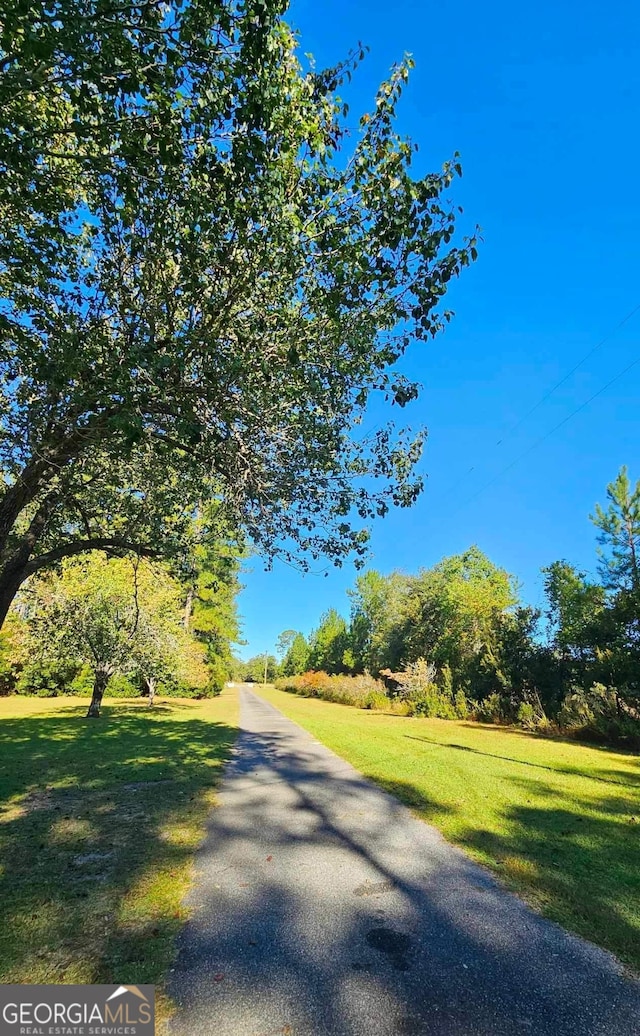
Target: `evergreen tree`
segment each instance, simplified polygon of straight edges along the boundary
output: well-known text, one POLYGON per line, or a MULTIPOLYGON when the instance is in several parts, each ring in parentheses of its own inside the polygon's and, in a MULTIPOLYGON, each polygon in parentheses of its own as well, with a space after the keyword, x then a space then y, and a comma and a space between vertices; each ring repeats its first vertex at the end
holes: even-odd
POLYGON ((289 676, 300 675, 309 669, 309 662, 310 650, 308 642, 302 633, 296 632, 289 645, 280 667, 280 671, 283 676, 289 676))
POLYGON ((321 670, 331 674, 345 673, 347 666, 345 662, 345 654, 349 648, 349 641, 347 624, 344 618, 334 609, 330 608, 322 616, 318 628, 312 632, 310 640, 309 669, 321 670))

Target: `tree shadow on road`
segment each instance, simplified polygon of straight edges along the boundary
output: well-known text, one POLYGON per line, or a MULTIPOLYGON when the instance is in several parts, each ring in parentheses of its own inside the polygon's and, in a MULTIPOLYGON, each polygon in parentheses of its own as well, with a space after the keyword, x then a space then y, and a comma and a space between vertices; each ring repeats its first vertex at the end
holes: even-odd
MULTIPOLYGON (((616 973, 593 949, 569 939, 505 894, 491 877, 429 829, 416 823, 413 843, 407 841, 407 813, 392 795, 383 795, 347 765, 327 769, 311 740, 307 749, 276 733, 242 735, 224 787, 223 807, 212 815, 207 841, 197 861, 201 876, 190 897, 195 913, 179 941, 180 951, 170 988, 182 1007, 172 1025, 174 1036, 213 1031, 222 1036, 245 1032, 268 1036, 286 1033, 319 1036, 374 1036, 400 1033, 493 1036, 535 1031, 537 1036, 571 1036, 579 1032, 632 1036, 631 1018, 640 1010, 640 993, 634 985, 626 993, 616 973), (585 1007, 584 990, 595 983, 600 989, 585 1007), (399 874, 398 853, 411 864, 399 874)), ((407 781, 388 781, 385 786, 419 809, 443 808, 407 781)))

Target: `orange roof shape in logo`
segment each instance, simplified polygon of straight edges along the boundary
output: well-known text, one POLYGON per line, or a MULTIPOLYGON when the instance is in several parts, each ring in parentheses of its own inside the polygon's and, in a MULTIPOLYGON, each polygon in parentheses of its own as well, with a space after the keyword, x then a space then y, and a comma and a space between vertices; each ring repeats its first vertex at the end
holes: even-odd
POLYGON ((112 1000, 129 992, 147 1003, 147 998, 137 986, 133 985, 126 986, 121 985, 107 998, 107 1002, 112 1000))

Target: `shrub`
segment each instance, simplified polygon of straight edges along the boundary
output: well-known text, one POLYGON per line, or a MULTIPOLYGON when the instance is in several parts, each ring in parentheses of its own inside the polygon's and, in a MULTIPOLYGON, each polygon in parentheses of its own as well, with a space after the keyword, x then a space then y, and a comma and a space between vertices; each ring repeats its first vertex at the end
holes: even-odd
POLYGON ((140 696, 140 686, 134 682, 127 676, 117 672, 110 680, 105 695, 107 697, 127 698, 140 696))
POLYGON ((449 719, 466 718, 469 713, 469 705, 463 691, 458 691, 454 697, 451 687, 451 674, 444 674, 444 687, 439 687, 435 681, 436 670, 434 666, 422 658, 407 668, 397 693, 390 699, 383 683, 367 674, 357 676, 335 675, 312 671, 296 676, 282 677, 276 681, 276 686, 281 690, 307 697, 314 697, 340 704, 345 704, 364 709, 386 711, 397 715, 437 717, 449 719))
POLYGON ((451 719, 458 718, 451 688, 450 671, 448 677, 444 670, 443 687, 439 687, 435 681, 436 668, 424 658, 420 658, 416 662, 409 665, 401 680, 397 698, 407 703, 410 715, 451 719))
POLYGON ((516 707, 515 703, 511 702, 510 714, 515 716, 517 723, 527 730, 535 730, 542 733, 551 731, 552 725, 545 712, 538 691, 528 689, 524 692, 527 696, 516 707))
POLYGON ((459 719, 464 719, 468 718, 471 710, 464 691, 459 690, 455 693, 454 702, 454 707, 456 715, 459 719))
POLYGON ((505 717, 504 706, 501 696, 497 692, 493 692, 482 701, 476 705, 474 711, 476 719, 481 722, 494 723, 503 721, 505 717))
POLYGON ((376 690, 371 690, 364 696, 364 708, 370 710, 376 709, 381 710, 387 709, 390 703, 386 694, 376 690))
POLYGON ((61 694, 72 693, 71 685, 78 671, 78 666, 53 659, 49 660, 32 657, 24 666, 16 683, 16 693, 26 695, 35 695, 41 697, 55 697, 61 694))
POLYGON ((617 713, 615 694, 613 690, 600 683, 595 683, 589 688, 575 688, 564 697, 559 716, 559 721, 561 726, 566 729, 574 729, 589 725, 596 725, 603 720, 615 718, 617 713))
POLYGON ((536 717, 533 705, 528 702, 523 702, 518 706, 517 717, 518 723, 527 729, 534 729, 536 725, 536 717))
POLYGON ((307 697, 314 697, 340 704, 346 704, 365 709, 388 709, 391 704, 382 683, 368 675, 356 676, 331 676, 323 672, 308 672, 298 676, 284 677, 277 680, 276 685, 279 689, 307 697))
POLYGON ((561 728, 584 740, 592 740, 604 742, 622 741, 633 747, 640 745, 640 717, 620 703, 615 690, 600 683, 594 683, 589 689, 574 688, 564 699, 558 720, 561 728))

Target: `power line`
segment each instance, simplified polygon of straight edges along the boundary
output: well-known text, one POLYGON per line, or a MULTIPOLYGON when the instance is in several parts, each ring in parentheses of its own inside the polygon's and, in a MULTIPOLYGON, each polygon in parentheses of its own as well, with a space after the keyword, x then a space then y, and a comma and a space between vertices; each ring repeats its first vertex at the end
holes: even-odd
MULTIPOLYGON (((587 353, 557 382, 524 414, 512 425, 506 430, 502 437, 495 444, 494 448, 503 444, 525 421, 531 415, 551 397, 557 389, 570 379, 573 374, 605 344, 640 310, 640 303, 638 303, 587 353)), ((468 477, 476 468, 477 461, 470 467, 452 484, 446 489, 440 498, 440 502, 448 498, 468 477)))
POLYGON ((595 399, 602 394, 633 368, 640 363, 640 355, 562 420, 543 435, 467 499, 460 504, 452 513, 454 514, 464 508, 515 466, 579 413, 583 410, 595 399))
POLYGON ((640 309, 640 302, 580 360, 573 368, 556 383, 522 416, 506 431, 503 437, 496 442, 496 446, 500 445, 533 413, 548 400, 555 391, 560 387, 604 345, 614 336, 616 332, 628 322, 640 309))

